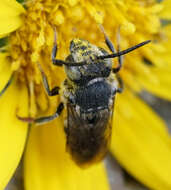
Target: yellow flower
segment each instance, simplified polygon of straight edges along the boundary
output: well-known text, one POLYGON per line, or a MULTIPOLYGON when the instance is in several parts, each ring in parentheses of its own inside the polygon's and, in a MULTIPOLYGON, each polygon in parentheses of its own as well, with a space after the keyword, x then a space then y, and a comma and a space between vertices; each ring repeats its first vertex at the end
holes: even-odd
MULTIPOLYGON (((13 72, 14 74, 14 79, 12 83, 5 93, 0 99, 1 110, 0 119, 1 123, 0 132, 0 190, 4 188, 11 177, 23 153, 28 131, 27 125, 16 118, 17 109, 19 111, 18 115, 23 116, 31 115, 32 116, 44 115, 48 112, 53 113, 59 103, 60 98, 53 97, 51 98, 47 97, 42 86, 41 76, 37 64, 38 61, 45 71, 51 86, 59 86, 66 76, 62 68, 54 67, 50 61, 51 50, 53 43, 53 27, 57 27, 59 52, 57 56, 63 60, 68 54, 68 48, 70 40, 76 37, 89 40, 91 42, 101 47, 105 47, 103 36, 98 27, 99 23, 103 25, 111 40, 116 43, 116 33, 120 27, 121 37, 121 48, 125 49, 142 41, 149 39, 155 41, 150 45, 142 48, 125 56, 124 62, 124 66, 120 74, 124 81, 125 85, 125 92, 121 95, 117 96, 115 110, 115 119, 113 127, 113 136, 111 150, 114 155, 129 172, 146 185, 153 189, 164 190, 171 190, 171 184, 170 180, 171 162, 170 137, 164 124, 152 110, 139 99, 137 95, 142 89, 146 89, 154 94, 167 99, 171 99, 171 90, 170 86, 171 80, 170 51, 169 47, 171 40, 170 26, 162 27, 160 22, 160 18, 170 18, 168 11, 163 11, 164 3, 157 3, 153 0, 109 0, 105 1, 99 0, 90 1, 68 0, 63 1, 55 0, 29 0, 24 2, 23 5, 18 3, 14 0, 0 0, 0 36, 4 38, 9 35, 6 46, 1 47, 0 52, 0 90, 4 87, 13 72)), ((104 167, 100 164, 95 165, 83 170, 76 166, 65 151, 65 135, 63 129, 63 118, 61 117, 52 122, 47 125, 38 127, 32 125, 25 152, 24 165, 24 173, 25 187, 27 190, 32 189, 40 190, 47 189, 90 189, 109 189, 104 167)), ((170 2, 166 0, 165 3, 170 2)))

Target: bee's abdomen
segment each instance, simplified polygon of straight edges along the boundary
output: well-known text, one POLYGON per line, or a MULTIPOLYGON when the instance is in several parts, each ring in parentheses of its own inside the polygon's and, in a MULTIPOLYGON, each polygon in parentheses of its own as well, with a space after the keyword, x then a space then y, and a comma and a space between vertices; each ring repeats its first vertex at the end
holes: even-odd
POLYGON ((68 142, 67 144, 68 150, 72 156, 72 157, 76 162, 78 165, 83 166, 88 164, 89 163, 99 161, 105 156, 107 150, 108 144, 107 139, 105 139, 103 131, 101 134, 97 134, 97 130, 94 126, 90 127, 91 126, 88 126, 84 127, 72 128, 72 130, 71 130, 67 140, 68 142))
POLYGON ((107 109, 96 111, 97 112, 84 113, 80 115, 76 112, 75 107, 69 104, 68 108, 68 112, 67 127, 65 131, 66 132, 67 142, 67 149, 70 154, 75 162, 82 167, 92 163, 97 162, 102 160, 106 154, 110 141, 111 134, 111 130, 110 119, 111 111, 107 109))

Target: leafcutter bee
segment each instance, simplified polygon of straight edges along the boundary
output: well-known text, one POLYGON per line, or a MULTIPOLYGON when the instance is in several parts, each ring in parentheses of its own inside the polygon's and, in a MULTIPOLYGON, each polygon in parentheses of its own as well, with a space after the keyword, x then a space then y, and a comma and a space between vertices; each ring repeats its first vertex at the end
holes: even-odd
MULTIPOLYGON (((112 127, 111 123, 112 119, 115 95, 118 93, 122 92, 122 83, 120 79, 119 86, 115 76, 122 67, 122 56, 150 42, 150 39, 125 50, 120 51, 119 45, 116 53, 114 46, 107 36, 103 28, 101 27, 107 46, 112 53, 108 53, 105 49, 96 46, 85 40, 79 39, 73 39, 70 44, 70 52, 65 61, 56 59, 57 48, 56 37, 56 32, 55 30, 54 45, 52 51, 52 61, 55 66, 64 66, 67 77, 63 82, 64 90, 62 91, 63 101, 58 106, 56 111, 53 115, 37 118, 31 118, 29 117, 25 118, 17 116, 19 119, 27 122, 41 124, 49 122, 53 120, 59 116, 64 108, 66 106, 67 113, 66 124, 64 128, 66 135, 66 146, 68 151, 76 163, 81 166, 87 165, 87 164, 99 161, 105 156, 109 146, 111 137, 112 127), (113 68, 111 58, 115 57, 118 57, 119 65, 115 68, 113 68)), ((59 95, 60 87, 49 88, 48 80, 40 64, 38 64, 42 76, 44 88, 49 96, 59 95)))

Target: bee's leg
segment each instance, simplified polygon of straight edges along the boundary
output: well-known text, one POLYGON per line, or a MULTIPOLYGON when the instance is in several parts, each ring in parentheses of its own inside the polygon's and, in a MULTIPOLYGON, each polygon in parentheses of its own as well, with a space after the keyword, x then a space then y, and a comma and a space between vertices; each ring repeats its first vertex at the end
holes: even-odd
POLYGON ((122 67, 123 63, 123 56, 119 56, 118 58, 119 64, 117 67, 112 69, 112 72, 115 73, 119 72, 122 67))
POLYGON ((109 38, 106 33, 102 25, 99 25, 102 32, 104 34, 105 42, 108 47, 112 52, 113 53, 115 53, 116 52, 114 46, 109 38))
POLYGON ((51 57, 53 64, 58 66, 62 66, 64 61, 56 59, 54 58, 56 58, 57 50, 58 50, 57 43, 57 35, 56 28, 54 28, 54 45, 53 45, 51 57))
POLYGON ((58 59, 56 59, 57 49, 58 51, 57 44, 57 39, 56 35, 57 37, 56 31, 56 27, 54 30, 54 43, 51 56, 52 61, 54 65, 59 66, 65 65, 70 66, 79 66, 87 64, 85 61, 79 62, 68 62, 58 59))
MULTIPOLYGON (((105 38, 105 42, 110 50, 113 52, 111 53, 116 53, 115 47, 114 46, 105 32, 105 31, 102 25, 100 25, 100 28, 103 33, 105 38)), ((120 68, 121 69, 123 61, 123 56, 119 56, 118 59, 119 64, 118 67, 112 69, 113 72, 115 73, 119 72, 120 68)), ((117 50, 119 53, 120 49, 120 44, 119 46, 120 42, 120 33, 118 30, 117 37, 117 42, 118 46, 117 50)))
MULTIPOLYGON (((122 67, 123 63, 123 56, 118 56, 118 60, 119 64, 117 67, 112 69, 113 73, 115 73, 119 72, 122 67)), ((117 52, 120 52, 120 33, 118 29, 117 38, 117 52)))
POLYGON ((2 96, 11 84, 14 76, 14 75, 13 73, 10 77, 10 78, 4 87, 0 92, 0 96, 2 96))
POLYGON ((25 122, 30 123, 34 123, 38 125, 40 125, 48 123, 51 121, 52 121, 56 118, 60 116, 61 113, 64 108, 64 104, 62 103, 61 102, 58 106, 58 107, 55 113, 52 115, 44 117, 37 118, 27 117, 21 117, 17 115, 17 118, 22 121, 25 122))
POLYGON ((119 86, 116 91, 118 93, 122 93, 124 88, 124 84, 120 76, 117 74, 116 76, 119 83, 119 86))
POLYGON ((51 90, 50 90, 47 78, 40 64, 38 62, 38 66, 40 70, 42 76, 44 87, 46 91, 49 96, 54 96, 59 94, 59 90, 60 88, 59 87, 55 87, 51 90))

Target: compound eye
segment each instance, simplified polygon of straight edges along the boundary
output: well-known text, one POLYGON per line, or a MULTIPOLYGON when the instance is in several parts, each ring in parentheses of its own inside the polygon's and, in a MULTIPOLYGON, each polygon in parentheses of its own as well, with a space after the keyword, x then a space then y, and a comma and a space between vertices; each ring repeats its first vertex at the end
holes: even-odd
POLYGON ((114 86, 111 90, 111 94, 114 96, 116 93, 116 88, 114 86))
POLYGON ((74 81, 75 80, 79 80, 81 78, 81 74, 78 67, 74 66, 69 67, 65 66, 65 69, 66 73, 70 80, 74 81))

